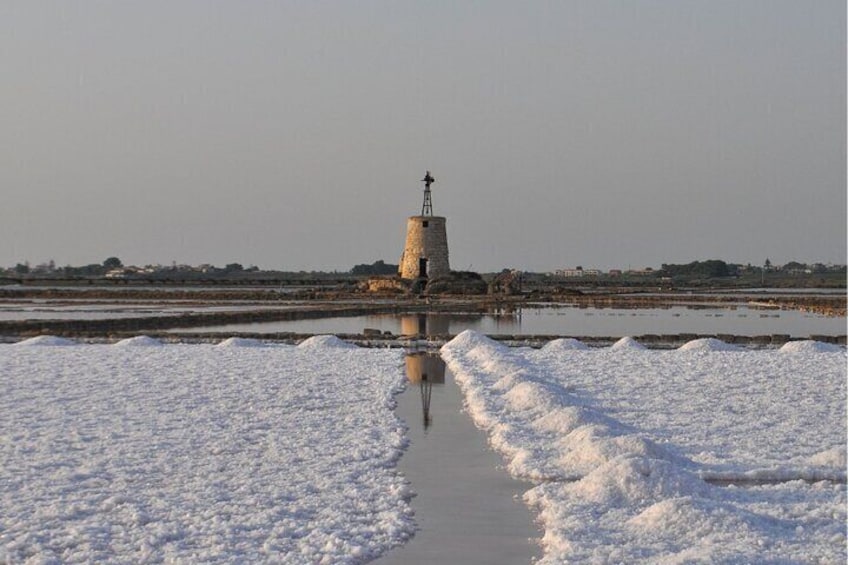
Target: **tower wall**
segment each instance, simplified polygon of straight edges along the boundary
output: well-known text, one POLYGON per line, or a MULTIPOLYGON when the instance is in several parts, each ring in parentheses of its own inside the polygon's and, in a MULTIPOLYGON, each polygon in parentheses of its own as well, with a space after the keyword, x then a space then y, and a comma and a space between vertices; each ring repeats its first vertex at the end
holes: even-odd
POLYGON ((402 279, 415 279, 421 275, 422 259, 426 259, 426 276, 432 278, 450 274, 448 255, 448 248, 446 232, 446 218, 436 216, 413 216, 408 218, 406 243, 399 265, 399 273, 402 279))

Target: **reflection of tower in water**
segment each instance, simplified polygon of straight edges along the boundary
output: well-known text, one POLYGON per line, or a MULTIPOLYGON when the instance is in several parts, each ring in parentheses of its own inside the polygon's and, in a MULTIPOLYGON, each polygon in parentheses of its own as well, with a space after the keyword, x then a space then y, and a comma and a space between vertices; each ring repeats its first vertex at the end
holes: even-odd
POLYGON ((432 388, 434 384, 440 385, 445 383, 445 363, 438 354, 423 352, 406 354, 406 368, 408 381, 412 384, 418 384, 420 390, 424 430, 428 429, 432 421, 431 410, 432 388))

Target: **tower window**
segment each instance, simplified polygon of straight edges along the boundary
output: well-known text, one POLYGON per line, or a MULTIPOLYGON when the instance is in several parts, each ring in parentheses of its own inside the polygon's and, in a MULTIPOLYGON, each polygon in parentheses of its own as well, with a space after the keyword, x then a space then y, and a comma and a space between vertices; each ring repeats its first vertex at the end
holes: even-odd
POLYGON ((429 221, 425 220, 422 222, 422 226, 425 228, 427 228, 429 225, 429 221))

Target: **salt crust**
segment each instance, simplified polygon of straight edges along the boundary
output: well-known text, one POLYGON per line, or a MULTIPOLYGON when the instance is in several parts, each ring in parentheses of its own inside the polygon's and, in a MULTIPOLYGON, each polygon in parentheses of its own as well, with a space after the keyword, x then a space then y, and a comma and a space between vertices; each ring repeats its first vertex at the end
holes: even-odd
POLYGON ((606 563, 619 562, 845 562, 846 493, 845 488, 845 350, 829 354, 816 346, 794 356, 775 351, 733 351, 716 341, 700 341, 684 351, 644 351, 627 348, 587 351, 548 348, 527 352, 508 349, 474 332, 465 332, 441 349, 465 395, 466 407, 478 426, 488 431, 491 445, 504 454, 511 474, 541 482, 524 496, 527 503, 536 508, 545 530, 543 563, 578 562, 606 563), (731 481, 778 480, 780 484, 739 488, 714 486, 705 477, 731 481), (836 482, 807 483, 822 478, 836 482))
POLYGON ((393 413, 394 396, 403 386, 401 351, 319 347, 220 348, 210 345, 172 345, 148 348, 80 344, 74 347, 0 347, 0 502, 0 563, 362 563, 409 539, 414 529, 408 484, 394 469, 407 440, 404 426, 393 413))
MULTIPOLYGON (((407 539, 412 529, 408 487, 391 471, 404 443, 402 427, 389 411, 400 380, 397 358, 384 351, 364 350, 325 335, 300 348, 172 346, 145 351, 89 345, 36 349, 0 346, 0 379, 16 383, 0 401, 0 429, 17 430, 9 442, 0 442, 0 490, 4 511, 0 561, 164 561, 362 562, 407 539), (338 380, 339 372, 358 375, 353 389, 338 380), (366 424, 376 415, 383 425, 366 424)), ((545 526, 543 562, 845 562, 845 348, 795 341, 779 351, 728 351, 713 342, 679 352, 640 351, 631 347, 585 350, 564 343, 538 350, 511 349, 473 332, 464 332, 442 350, 464 392, 469 413, 507 458, 510 473, 543 481, 524 495, 545 526), (716 487, 704 478, 739 481, 742 487, 716 487), (759 480, 786 482, 758 487, 744 482, 759 480)), ((69 340, 41 335, 31 345, 79 345, 69 340)))

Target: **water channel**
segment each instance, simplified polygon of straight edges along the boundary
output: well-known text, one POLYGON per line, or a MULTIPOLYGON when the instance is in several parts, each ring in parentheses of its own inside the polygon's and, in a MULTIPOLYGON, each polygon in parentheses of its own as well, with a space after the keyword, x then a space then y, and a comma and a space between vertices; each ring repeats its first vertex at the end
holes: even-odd
POLYGON ((502 467, 502 458, 488 447, 484 432, 477 429, 462 409, 462 394, 437 354, 421 352, 408 355, 406 361, 408 382, 405 392, 398 396, 397 414, 407 423, 410 445, 400 460, 398 468, 409 481, 416 495, 412 502, 418 529, 414 537, 406 544, 393 550, 375 562, 384 565, 419 563, 454 563, 487 565, 528 563, 541 556, 540 547, 531 540, 540 538, 541 532, 533 525, 531 513, 519 497, 532 485, 514 480, 502 467))

